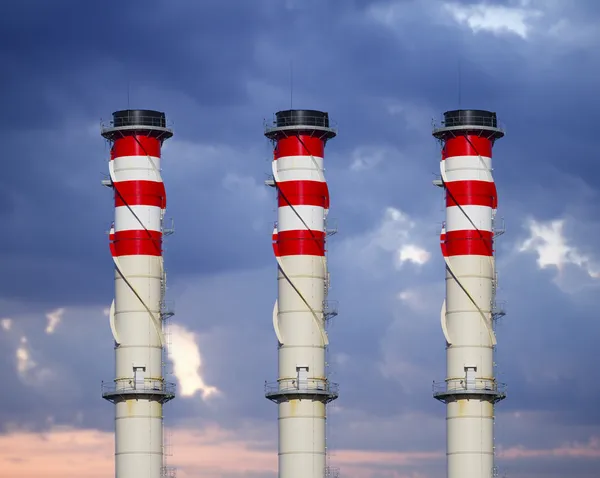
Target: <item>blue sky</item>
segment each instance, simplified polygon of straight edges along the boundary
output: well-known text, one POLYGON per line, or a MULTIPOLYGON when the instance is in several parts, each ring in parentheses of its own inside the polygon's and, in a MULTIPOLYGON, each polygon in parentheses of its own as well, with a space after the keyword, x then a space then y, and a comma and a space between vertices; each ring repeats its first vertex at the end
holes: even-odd
POLYGON ((0 179, 0 215, 5 231, 0 252, 0 377, 6 385, 0 417, 0 463, 16 478, 28 478, 61 456, 60 476, 94 478, 112 467, 113 408, 100 398, 100 381, 112 378, 114 358, 106 310, 112 299, 112 267, 106 234, 112 218, 112 194, 99 183, 107 174, 108 149, 99 133, 100 120, 126 107, 165 110, 176 134, 164 147, 163 175, 176 233, 167 239, 165 260, 175 309, 172 355, 181 396, 165 408, 174 443, 172 461, 182 476, 273 477, 276 464, 276 407, 263 398, 263 381, 276 379, 276 343, 270 322, 276 291, 276 268, 270 240, 276 205, 273 191, 262 184, 270 171, 271 149, 263 134, 263 120, 290 106, 290 65, 293 72, 293 107, 328 110, 340 133, 326 148, 326 174, 331 194, 331 213, 340 228, 328 245, 333 299, 339 301, 339 314, 330 328, 332 378, 341 385, 341 396, 331 408, 328 429, 332 463, 346 476, 382 478, 426 478, 444 475, 445 408, 431 398, 431 382, 445 376, 444 343, 438 320, 444 292, 444 267, 439 248, 439 228, 444 216, 442 192, 430 184, 439 170, 439 147, 431 136, 431 121, 458 107, 495 110, 508 133, 494 148, 494 174, 507 231, 498 241, 499 301, 505 301, 508 314, 498 326, 498 379, 508 384, 509 398, 497 407, 498 466, 512 478, 596 478, 600 473, 600 413, 595 402, 600 386, 596 377, 600 254, 596 245, 600 224, 596 130, 600 5, 590 1, 530 0, 485 2, 317 0, 87 2, 22 0, 4 5, 0 25, 0 57, 6 69, 0 80, 3 110, 1 136, 6 166, 0 179), (99 453, 63 443, 89 443, 93 435, 99 453), (421 250, 417 259, 401 260, 402 251, 421 250), (227 453, 245 457, 245 468, 231 462, 227 453))

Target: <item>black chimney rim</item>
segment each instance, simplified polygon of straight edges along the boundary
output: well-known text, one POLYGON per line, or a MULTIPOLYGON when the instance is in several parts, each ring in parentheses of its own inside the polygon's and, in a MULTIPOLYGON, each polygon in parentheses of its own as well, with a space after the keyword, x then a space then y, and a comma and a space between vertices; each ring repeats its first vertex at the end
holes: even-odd
POLYGON ((143 109, 128 109, 112 112, 113 119, 108 127, 102 127, 102 135, 108 139, 114 139, 116 132, 129 131, 136 131, 145 132, 150 135, 163 139, 170 138, 173 134, 172 130, 168 128, 165 113, 160 111, 143 109))
POLYGON ((275 115, 275 119, 272 123, 265 125, 265 135, 272 139, 278 136, 279 132, 291 131, 317 133, 321 133, 321 135, 327 139, 335 137, 337 133, 335 129, 331 126, 328 113, 323 111, 308 109, 290 109, 278 111, 275 115))
POLYGON ((434 127, 433 135, 438 138, 443 138, 452 133, 458 131, 488 132, 495 140, 504 136, 504 132, 498 124, 496 112, 486 110, 474 109, 460 109, 458 110, 451 110, 444 112, 444 118, 441 125, 434 127))
POLYGON ((137 109, 129 109, 125 110, 121 110, 113 112, 113 127, 128 126, 153 126, 166 128, 166 113, 153 110, 137 109))

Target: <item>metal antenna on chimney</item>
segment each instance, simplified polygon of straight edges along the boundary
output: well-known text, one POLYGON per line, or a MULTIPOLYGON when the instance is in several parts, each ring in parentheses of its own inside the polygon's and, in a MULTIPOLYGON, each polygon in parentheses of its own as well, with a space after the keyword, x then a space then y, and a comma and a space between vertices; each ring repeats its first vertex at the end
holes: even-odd
POLYGON ((290 109, 293 109, 293 60, 290 60, 290 109))

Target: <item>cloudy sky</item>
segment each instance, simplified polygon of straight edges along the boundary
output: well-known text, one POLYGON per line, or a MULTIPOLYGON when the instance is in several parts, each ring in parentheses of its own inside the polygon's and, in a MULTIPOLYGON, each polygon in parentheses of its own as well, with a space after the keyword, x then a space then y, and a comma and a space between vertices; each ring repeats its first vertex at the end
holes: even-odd
POLYGON ((600 288, 600 229, 596 113, 600 111, 599 80, 600 3, 590 0, 451 1, 435 0, 144 0, 85 2, 71 0, 2 2, 0 26, 1 137, 5 166, 0 178, 0 215, 3 226, 0 286, 0 468, 5 478, 105 478, 113 475, 113 407, 100 398, 100 382, 113 378, 113 344, 106 311, 113 297, 112 266, 106 234, 113 214, 111 192, 99 184, 107 175, 108 148, 99 134, 100 121, 126 107, 165 110, 176 133, 163 149, 163 174, 176 233, 166 243, 170 301, 174 303, 171 356, 180 396, 165 408, 173 454, 169 459, 181 478, 271 478, 276 476, 277 408, 263 397, 263 381, 276 379, 276 341, 270 319, 276 291, 276 268, 270 240, 276 205, 273 191, 262 184, 270 170, 271 148, 263 134, 263 119, 292 106, 328 110, 340 133, 326 148, 326 173, 331 193, 331 213, 340 228, 328 245, 332 280, 331 299, 339 301, 339 315, 330 327, 332 379, 340 383, 341 397, 331 407, 327 431, 332 463, 347 478, 431 478, 445 475, 445 409, 431 397, 431 381, 445 378, 445 352, 438 316, 444 292, 444 267, 439 248, 439 228, 444 216, 442 192, 430 183, 439 169, 439 148, 431 134, 432 119, 457 107, 495 110, 508 133, 494 148, 494 172, 499 194, 499 215, 506 219, 506 233, 498 239, 499 302, 505 302, 507 315, 498 326, 498 379, 508 384, 509 398, 497 407, 496 438, 500 471, 511 478, 597 478, 600 474, 600 432, 597 305, 600 288))

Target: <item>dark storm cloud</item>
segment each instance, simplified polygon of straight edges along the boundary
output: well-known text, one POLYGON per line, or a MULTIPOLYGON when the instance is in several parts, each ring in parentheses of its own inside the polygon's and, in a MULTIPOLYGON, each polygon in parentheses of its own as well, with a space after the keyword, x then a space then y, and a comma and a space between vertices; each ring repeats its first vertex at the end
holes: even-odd
MULTIPOLYGON (((105 116, 113 109, 124 107, 125 94, 117 90, 125 78, 134 85, 148 85, 162 91, 180 91, 198 102, 197 116, 177 117, 177 138, 199 140, 216 139, 244 147, 251 141, 262 142, 259 123, 261 111, 250 112, 246 89, 247 79, 274 79, 277 85, 288 84, 288 61, 296 62, 295 79, 298 101, 315 103, 340 119, 341 134, 334 146, 342 154, 353 148, 352 137, 374 144, 412 144, 415 137, 386 115, 377 99, 396 98, 402 101, 417 91, 424 101, 442 112, 455 96, 457 54, 443 52, 465 51, 462 70, 465 101, 496 109, 516 133, 511 138, 512 152, 521 146, 518 164, 505 162, 498 183, 526 185, 518 179, 531 175, 551 161, 551 150, 577 145, 581 149, 589 147, 591 122, 584 122, 571 135, 560 134, 592 96, 586 94, 567 100, 555 95, 549 101, 535 80, 522 75, 522 58, 498 54, 513 44, 500 45, 491 37, 484 37, 474 46, 470 34, 453 27, 411 27, 387 28, 368 16, 370 3, 356 2, 344 9, 334 2, 321 8, 318 15, 311 14, 313 5, 274 9, 268 1, 251 7, 242 2, 233 10, 216 1, 190 12, 188 5, 176 2, 167 9, 158 3, 130 4, 116 10, 103 3, 84 13, 80 6, 67 2, 32 17, 25 14, 31 2, 5 17, 25 19, 19 28, 7 24, 6 35, 12 39, 7 55, 15 62, 10 76, 13 80, 6 118, 25 112, 36 112, 29 126, 65 127, 65 114, 81 118, 105 116), (560 108, 562 114, 548 125, 540 120, 560 108), (262 56, 255 56, 258 40, 267 44, 262 56), (57 96, 66 101, 62 108, 50 99, 57 96), (45 95, 42 100, 30 97, 29 92, 45 95), (542 140, 546 135, 556 138, 552 143, 542 140)), ((86 273, 100 266, 101 236, 88 227, 84 236, 81 225, 110 211, 99 188, 84 213, 80 195, 66 195, 60 181, 74 171, 92 171, 77 150, 99 153, 99 139, 74 144, 71 151, 60 154, 60 144, 42 149, 37 141, 26 150, 9 137, 5 141, 6 152, 20 158, 2 190, 28 189, 27 201, 42 205, 42 218, 63 217, 68 241, 45 237, 43 252, 74 260, 61 251, 74 242, 88 247, 86 273), (37 159, 52 155, 40 170, 37 159)), ((215 230, 227 215, 213 209, 198 211, 215 230)), ((191 241, 175 249, 171 270, 176 273, 183 264, 191 241)), ((57 227, 39 218, 26 235, 34 238, 57 227)), ((545 87, 564 88, 565 75, 554 73, 545 77, 545 87)), ((195 200, 205 204, 223 191, 195 189, 195 200)), ((266 97, 263 116, 284 105, 270 105, 266 97)), ((219 269, 217 262, 204 259, 205 270, 219 269)), ((419 11, 407 9, 408 18, 419 19, 419 11)), ((359 220, 346 222, 347 231, 360 224, 359 220)), ((6 205, 15 204, 14 193, 7 198, 6 205)), ((50 271, 42 268, 36 276, 50 275, 50 271)), ((225 254, 208 255, 223 262, 225 254)), ((28 254, 37 248, 24 242, 28 254)), ((243 256, 234 256, 232 262, 243 263, 243 256)), ((76 295, 86 299, 90 292, 82 291, 76 295)), ((234 249, 234 244, 225 242, 228 251, 234 249)), ((103 166, 96 161, 95 175, 103 166)), ((435 159, 430 170, 436 171, 435 159)))
MULTIPOLYGON (((149 82, 170 89, 183 89, 194 97, 222 104, 241 101, 239 73, 245 66, 251 43, 237 43, 233 49, 233 30, 239 37, 250 36, 256 30, 261 10, 242 2, 233 10, 223 2, 211 1, 203 2, 202 9, 190 2, 178 1, 167 4, 158 1, 106 2, 82 6, 80 2, 64 1, 50 5, 46 2, 26 1, 10 7, 3 18, 3 36, 4 54, 13 61, 15 69, 10 76, 15 86, 27 79, 33 88, 12 88, 12 93, 27 101, 29 92, 43 91, 49 84, 66 92, 75 87, 76 102, 94 116, 99 114, 98 106, 107 107, 97 103, 98 91, 121 89, 123 93, 119 95, 124 101, 128 82, 132 84, 149 82), (86 70, 103 65, 108 61, 114 62, 104 76, 100 70, 98 80, 109 80, 106 85, 80 84, 81 76, 86 70)), ((39 111, 44 106, 42 101, 33 120, 44 121, 43 114, 54 114, 59 120, 65 111, 39 111)), ((8 110, 25 111, 38 102, 32 101, 20 105, 14 102, 8 110)))
POLYGON ((102 400, 100 383, 103 378, 110 381, 115 365, 107 359, 112 356, 112 342, 107 320, 100 310, 70 309, 65 312, 62 321, 51 336, 45 333, 46 319, 43 313, 30 314, 13 321, 11 329, 0 333, 3 366, 0 370, 0 380, 11 384, 11 394, 7 394, 6 407, 0 413, 0 429, 17 425, 38 431, 46 428, 54 423, 105 429, 110 424, 113 410, 111 406, 102 400), (18 347, 27 352, 27 366, 22 363, 19 368, 18 347))
POLYGON ((96 271, 110 274, 110 268, 105 266, 107 237, 102 233, 108 229, 109 221, 98 221, 101 215, 110 218, 110 199, 103 204, 100 199, 103 191, 99 184, 101 176, 92 174, 87 177, 100 194, 95 195, 92 187, 84 186, 79 178, 80 170, 92 164, 85 141, 69 141, 60 134, 42 130, 3 138, 4 146, 12 162, 0 180, 0 186, 11 199, 11 208, 2 213, 2 220, 8 230, 14 231, 4 237, 2 254, 3 261, 12 271, 0 280, 3 297, 9 299, 24 299, 36 302, 59 304, 69 301, 73 303, 93 301, 108 294, 108 288, 102 286, 102 281, 97 281, 96 271))
MULTIPOLYGON (((195 9, 178 2, 166 8, 158 3, 131 4, 115 10, 104 3, 84 12, 80 6, 66 2, 56 9, 44 9, 32 19, 19 10, 12 17, 24 19, 22 28, 6 27, 16 47, 9 50, 16 62, 10 78, 25 82, 26 89, 13 88, 6 113, 32 111, 45 128, 77 128, 64 120, 71 115, 77 119, 106 117, 111 110, 125 106, 126 78, 133 86, 132 96, 162 108, 178 121, 174 140, 217 141, 244 149, 250 143, 262 144, 259 119, 262 111, 247 108, 263 98, 247 98, 246 85, 248 78, 287 85, 289 60, 294 61, 297 102, 315 103, 339 119, 342 134, 333 147, 342 155, 354 146, 349 138, 360 138, 371 144, 411 144, 415 138, 384 113, 376 99, 406 97, 403 92, 421 91, 429 104, 443 103, 455 85, 446 78, 442 79, 435 72, 452 70, 453 57, 434 54, 439 47, 428 28, 405 28, 401 35, 368 18, 365 3, 356 3, 344 9, 334 2, 319 9, 319 15, 312 15, 314 5, 303 4, 295 8, 275 8, 268 1, 251 7, 242 2, 233 10, 216 1, 195 9), (148 92, 138 94, 136 85, 164 91, 179 91, 197 102, 199 108, 184 119, 159 96, 151 101, 148 92), (45 101, 31 100, 28 91, 43 92, 45 101), (265 46, 257 57, 256 45, 262 42, 265 46)), ((102 235, 97 232, 106 228, 110 214, 108 194, 100 188, 68 193, 63 184, 77 170, 79 181, 92 184, 105 169, 103 162, 83 160, 82 156, 101 157, 100 138, 83 138, 62 153, 60 141, 49 143, 50 133, 41 140, 24 145, 9 136, 4 144, 8 153, 20 157, 9 177, 5 179, 2 190, 28 190, 26 202, 38 205, 39 217, 28 229, 19 229, 29 240, 12 239, 27 254, 55 255, 66 263, 76 261, 71 252, 78 249, 86 258, 76 260, 82 267, 78 278, 100 269, 106 261, 102 235), (56 237, 60 220, 63 238, 56 237), (39 158, 53 158, 39 165, 39 158)), ((228 220, 227 197, 213 184, 223 176, 223 169, 215 169, 214 176, 202 178, 214 186, 188 185, 180 208, 175 208, 177 223, 192 234, 171 239, 170 273, 210 271, 233 265, 248 264, 248 258, 230 238, 238 234, 224 234, 220 248, 205 230, 229 230, 239 222, 228 220), (202 218, 203 230, 188 227, 192 213, 202 218), (209 255, 194 253, 207 250, 215 251, 209 255)), ((69 291, 78 300, 89 300, 95 291, 105 296, 108 290, 94 280, 65 282, 65 294, 53 290, 50 295, 58 300, 69 291)), ((472 98, 487 97, 499 89, 502 79, 484 78, 465 66, 472 98)), ((439 33, 447 36, 444 46, 458 49, 462 36, 450 29, 439 33)), ((362 221, 357 216, 344 224, 348 233, 358 229, 362 221)), ((256 165, 229 163, 256 177, 256 165)), ((286 105, 274 105, 265 97, 263 116, 286 105)), ((10 291, 24 296, 22 281, 16 280, 10 291)), ((36 265, 36 277, 47 277, 53 271, 36 265)), ((14 216, 22 217, 31 213, 15 206, 14 216)), ((177 204, 177 192, 169 204, 177 204)), ((389 195, 389 186, 381 191, 389 195)))
MULTIPOLYGON (((6 235, 3 251, 9 264, 14 264, 14 273, 5 275, 1 285, 4 297, 25 298, 35 301, 76 303, 105 300, 110 292, 110 283, 100 279, 108 272, 106 236, 101 233, 111 224, 110 193, 99 186, 107 165, 99 159, 107 154, 100 137, 85 134, 97 117, 106 117, 115 109, 126 107, 127 85, 152 85, 167 90, 182 90, 208 107, 243 102, 244 90, 243 71, 248 64, 253 32, 259 25, 258 19, 250 20, 261 11, 241 4, 231 12, 222 2, 204 2, 201 9, 191 9, 183 2, 174 2, 167 10, 161 2, 135 2, 94 5, 83 7, 78 2, 61 2, 51 6, 43 2, 23 2, 6 9, 3 18, 3 55, 9 74, 5 76, 2 137, 4 153, 11 162, 0 182, 4 197, 2 219, 7 229, 15 232, 6 235), (251 41, 233 44, 233 31, 251 41)), ((223 267, 218 263, 205 263, 199 270, 214 270, 223 267)))
POLYGON ((552 270, 538 271, 533 257, 523 257, 503 269, 503 296, 508 302, 508 313, 499 328, 499 337, 504 338, 503 345, 499 348, 497 357, 499 380, 507 382, 509 386, 509 399, 501 405, 503 411, 520 410, 532 410, 553 412, 556 420, 575 424, 581 419, 588 423, 597 423, 600 416, 594 404, 589 401, 589 394, 600 394, 600 383, 585 378, 594 375, 595 360, 589 359, 597 356, 595 342, 600 329, 593 318, 596 314, 595 307, 580 303, 575 296, 563 293, 551 282, 557 273, 552 270), (581 418, 573 420, 575 414, 581 418), (517 268, 521 273, 515 274, 517 268))

